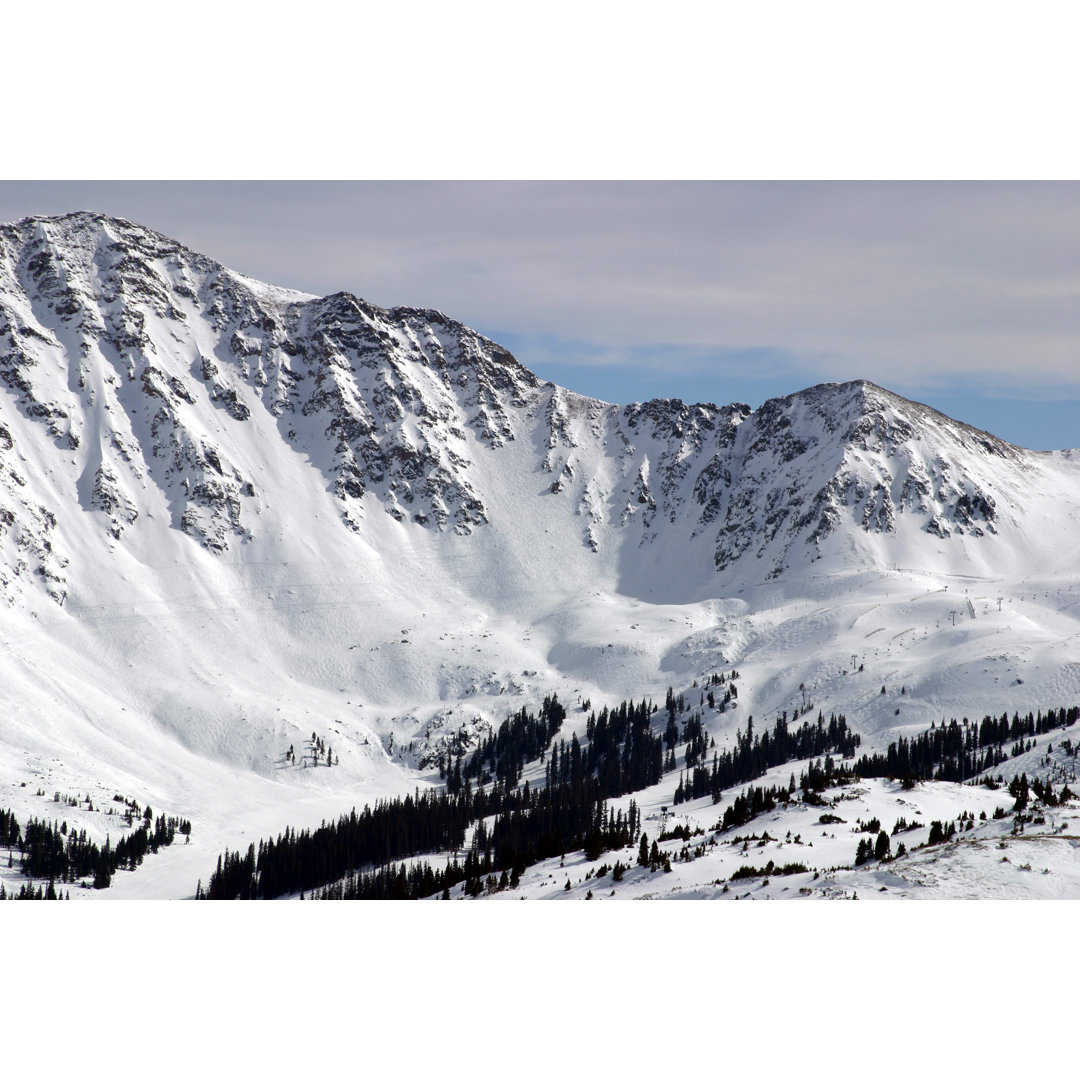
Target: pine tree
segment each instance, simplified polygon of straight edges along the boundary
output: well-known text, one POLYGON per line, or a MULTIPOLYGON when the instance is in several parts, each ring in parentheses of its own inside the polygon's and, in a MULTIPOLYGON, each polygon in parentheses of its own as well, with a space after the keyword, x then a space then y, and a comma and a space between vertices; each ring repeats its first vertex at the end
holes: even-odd
POLYGON ((882 830, 878 835, 874 850, 874 856, 879 860, 883 859, 888 856, 890 849, 890 838, 888 833, 882 830))

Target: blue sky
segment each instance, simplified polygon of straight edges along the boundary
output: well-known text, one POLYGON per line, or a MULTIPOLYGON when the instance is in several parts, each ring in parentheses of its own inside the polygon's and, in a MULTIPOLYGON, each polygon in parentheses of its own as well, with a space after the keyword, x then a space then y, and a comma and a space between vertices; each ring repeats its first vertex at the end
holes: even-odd
POLYGON ((320 294, 344 289, 379 304, 436 307, 502 343, 541 377, 616 403, 662 397, 752 404, 820 382, 864 377, 1022 445, 1042 450, 1080 446, 1080 184, 1069 182, 904 182, 596 181, 562 182, 122 181, 0 181, 0 220, 91 208, 137 220, 253 277, 320 294))

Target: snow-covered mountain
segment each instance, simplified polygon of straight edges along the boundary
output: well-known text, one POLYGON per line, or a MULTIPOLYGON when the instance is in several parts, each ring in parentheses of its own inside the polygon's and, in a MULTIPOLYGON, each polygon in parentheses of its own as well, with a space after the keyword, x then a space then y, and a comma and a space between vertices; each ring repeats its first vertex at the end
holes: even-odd
POLYGON ((733 663, 744 673, 741 712, 767 716, 806 694, 846 714, 868 738, 949 715, 1063 704, 1080 695, 1080 550, 1080 456, 1025 451, 865 381, 819 386, 751 408, 664 400, 613 406, 540 381, 500 346, 437 311, 377 307, 346 293, 315 297, 250 280, 150 230, 116 218, 79 213, 0 226, 0 596, 4 598, 0 783, 61 791, 99 787, 169 806, 220 838, 302 816, 316 820, 361 799, 410 787, 443 747, 466 745, 494 721, 553 690, 565 701, 657 695, 733 663), (343 768, 299 771, 283 754, 314 731, 332 741, 343 768), (877 692, 882 683, 904 685, 904 713, 877 692))

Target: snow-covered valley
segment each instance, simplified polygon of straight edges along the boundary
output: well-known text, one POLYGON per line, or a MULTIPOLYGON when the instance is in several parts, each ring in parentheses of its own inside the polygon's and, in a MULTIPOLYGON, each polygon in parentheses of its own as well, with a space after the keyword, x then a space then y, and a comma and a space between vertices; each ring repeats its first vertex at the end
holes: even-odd
MULTIPOLYGON (((70 888, 72 899, 192 897, 222 852, 440 783, 439 761, 472 750, 508 716, 555 693, 568 711, 559 738, 584 740, 591 710, 682 693, 721 748, 749 721, 767 730, 780 714, 842 714, 869 753, 946 721, 1069 707, 1080 702, 1080 452, 1031 453, 868 383, 826 384, 763 405, 605 404, 538 380, 498 346, 438 312, 377 308, 345 293, 319 299, 251 281, 134 224, 81 213, 0 226, 0 806, 18 817, 62 820, 102 844, 127 832, 122 799, 191 822, 191 834, 114 877, 109 889, 70 888), (737 668, 737 702, 706 708, 706 680, 737 668)), ((870 779, 830 791, 833 808, 793 804, 735 830, 743 844, 710 831, 736 791, 673 805, 684 749, 674 770, 634 796, 652 840, 664 806, 694 836, 665 842, 671 873, 636 866, 636 850, 532 864, 505 896, 620 897, 1080 895, 1077 805, 1049 808, 1015 835, 1008 790, 870 779), (856 821, 878 818, 886 832, 898 818, 921 819, 903 859, 854 867, 856 821), (974 824, 946 844, 920 849, 931 822, 970 813, 974 824), (740 865, 804 863, 806 873, 729 881, 740 865), (629 868, 619 884, 594 872, 621 859, 629 868)), ((1056 734, 992 772, 1063 782, 1073 762, 1056 734)), ((0 873, 9 893, 25 881, 14 864, 0 873)), ((787 782, 797 763, 757 783, 787 782)), ((543 782, 540 762, 524 777, 543 782)))

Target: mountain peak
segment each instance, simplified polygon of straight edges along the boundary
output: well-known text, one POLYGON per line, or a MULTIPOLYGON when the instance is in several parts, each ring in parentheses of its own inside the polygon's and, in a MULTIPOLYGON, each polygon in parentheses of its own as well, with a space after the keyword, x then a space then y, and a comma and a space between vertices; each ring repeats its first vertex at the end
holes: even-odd
POLYGON ((0 225, 0 236, 6 235, 10 241, 25 243, 55 243, 70 247, 74 250, 103 243, 114 243, 139 238, 170 250, 187 250, 175 241, 153 230, 123 218, 89 210, 80 210, 61 215, 44 215, 30 216, 13 223, 0 225))
MULTIPOLYGON (((435 308, 380 307, 343 290, 318 298, 253 282, 143 226, 88 210, 0 226, 0 370, 2 426, 17 455, 36 445, 38 481, 0 480, 18 505, 26 551, 15 559, 63 594, 68 578, 62 539, 94 522, 106 545, 160 544, 162 527, 185 535, 208 551, 238 556, 292 527, 283 509, 298 499, 350 538, 369 538, 387 518, 403 529, 466 535, 505 532, 541 514, 529 534, 560 534, 586 558, 620 559, 628 581, 646 582, 660 553, 676 551, 679 573, 721 574, 782 574, 839 550, 879 561, 908 534, 929 532, 947 562, 950 536, 978 541, 988 558, 1006 530, 1018 544, 1022 531, 1010 505, 1021 503, 1036 457, 863 379, 813 386, 760 406, 689 404, 673 397, 619 408, 543 383, 502 347, 435 308), (279 493, 277 476, 291 476, 288 498, 279 493), (71 518, 65 499, 89 516, 71 518)), ((1072 460, 1058 456, 1044 468, 1073 468, 1072 460)))

